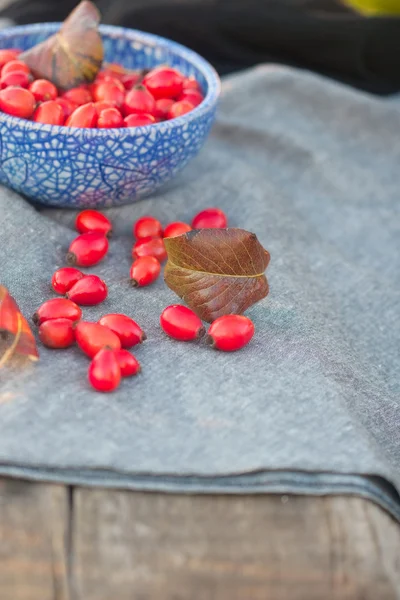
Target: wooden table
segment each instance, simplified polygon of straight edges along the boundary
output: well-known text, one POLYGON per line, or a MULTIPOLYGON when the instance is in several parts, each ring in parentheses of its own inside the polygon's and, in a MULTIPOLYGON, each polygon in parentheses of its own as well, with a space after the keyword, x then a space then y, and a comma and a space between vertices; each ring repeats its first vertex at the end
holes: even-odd
POLYGON ((31 483, 0 478, 0 600, 348 600, 392 600, 400 598, 400 527, 385 513, 371 502, 354 497, 236 496, 191 496, 125 492, 31 483))

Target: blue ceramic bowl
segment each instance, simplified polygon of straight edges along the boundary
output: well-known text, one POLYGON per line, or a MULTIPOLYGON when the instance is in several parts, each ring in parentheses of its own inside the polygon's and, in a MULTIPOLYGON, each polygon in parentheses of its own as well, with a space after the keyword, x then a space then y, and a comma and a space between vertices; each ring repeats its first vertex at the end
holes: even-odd
MULTIPOLYGON (((61 207, 104 207, 129 203, 153 192, 176 175, 200 150, 213 124, 220 87, 219 77, 209 63, 192 51, 167 39, 133 30, 109 26, 101 26, 106 61, 119 63, 128 68, 148 68, 164 62, 179 69, 184 75, 196 77, 205 92, 205 100, 190 113, 176 119, 144 127, 100 130, 63 127, 39 124, 0 113, 0 182, 23 194, 36 203, 61 207)), ((16 48, 27 49, 47 38, 59 29, 59 23, 14 27, 0 31, 0 48, 16 48)))

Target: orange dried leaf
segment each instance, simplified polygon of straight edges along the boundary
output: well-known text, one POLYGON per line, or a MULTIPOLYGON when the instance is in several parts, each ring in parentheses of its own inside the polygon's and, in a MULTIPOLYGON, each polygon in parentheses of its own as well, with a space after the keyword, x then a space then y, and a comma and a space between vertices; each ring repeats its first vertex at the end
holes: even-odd
POLYGON ((20 311, 17 304, 5 287, 0 285, 0 339, 2 342, 0 345, 0 368, 2 367, 15 356, 23 357, 32 360, 38 360, 39 356, 35 340, 31 331, 28 323, 20 311))
POLYGON ((267 280, 264 273, 270 260, 270 255, 259 242, 255 234, 239 229, 213 229, 193 230, 184 235, 164 240, 168 256, 164 277, 167 285, 195 311, 202 320, 210 322, 225 314, 241 314, 252 305, 267 296, 269 289, 267 280))
POLYGON ((101 67, 104 54, 102 41, 98 29, 101 17, 99 12, 95 5, 88 0, 83 0, 71 13, 64 22, 60 31, 43 42, 26 51, 19 56, 30 68, 36 77, 48 79, 60 88, 66 90, 84 83, 89 83, 93 81, 101 67))

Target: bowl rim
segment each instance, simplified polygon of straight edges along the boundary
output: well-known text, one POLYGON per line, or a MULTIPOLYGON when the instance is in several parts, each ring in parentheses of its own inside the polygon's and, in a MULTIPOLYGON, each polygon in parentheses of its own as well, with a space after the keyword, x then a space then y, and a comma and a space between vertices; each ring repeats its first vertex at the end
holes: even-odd
MULTIPOLYGON (((212 65, 200 55, 194 51, 179 43, 164 37, 134 29, 102 24, 98 27, 100 32, 108 37, 117 39, 122 37, 133 42, 142 42, 148 46, 158 46, 167 47, 174 51, 201 71, 207 83, 207 94, 201 103, 188 113, 173 119, 144 126, 120 128, 84 128, 45 124, 39 123, 0 112, 0 124, 7 123, 32 131, 53 133, 57 132, 62 135, 69 135, 74 132, 83 132, 90 137, 107 137, 111 135, 128 136, 140 136, 147 133, 150 126, 152 131, 162 131, 162 133, 187 124, 201 117, 216 105, 221 91, 221 82, 218 74, 212 65)), ((12 34, 27 35, 37 32, 52 34, 59 30, 62 22, 50 22, 48 23, 38 23, 8 27, 0 30, 0 41, 12 34)))

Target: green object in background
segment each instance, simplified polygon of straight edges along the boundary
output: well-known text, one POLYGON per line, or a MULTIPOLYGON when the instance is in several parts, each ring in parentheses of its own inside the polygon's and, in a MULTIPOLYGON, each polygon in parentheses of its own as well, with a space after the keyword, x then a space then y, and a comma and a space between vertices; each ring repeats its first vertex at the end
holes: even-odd
POLYGON ((359 11, 366 14, 375 15, 400 15, 400 0, 344 0, 344 4, 345 3, 359 11))

